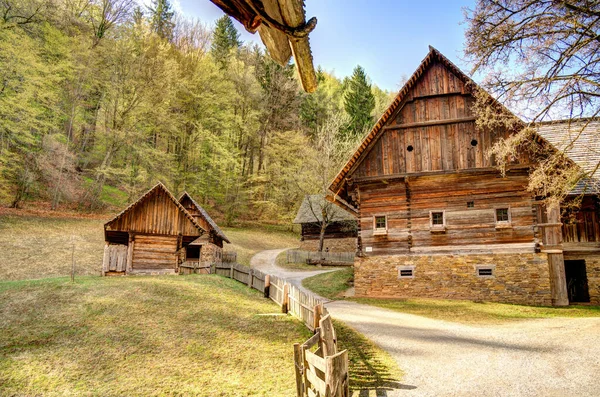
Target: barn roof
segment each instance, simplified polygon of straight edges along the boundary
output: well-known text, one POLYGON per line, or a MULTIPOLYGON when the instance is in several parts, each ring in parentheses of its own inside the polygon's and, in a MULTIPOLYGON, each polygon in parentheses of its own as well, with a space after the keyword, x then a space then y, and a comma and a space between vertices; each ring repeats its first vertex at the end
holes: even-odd
POLYGON ((562 152, 585 172, 587 177, 581 180, 571 192, 572 194, 593 193, 600 193, 600 170, 597 168, 600 163, 600 119, 581 119, 577 120, 571 120, 539 123, 535 125, 537 133, 556 148, 562 152))
POLYGON ((166 193, 167 196, 196 228, 203 232, 207 232, 194 218, 180 203, 172 193, 159 181, 155 186, 150 189, 145 193, 137 200, 131 204, 109 221, 104 224, 105 228, 115 221, 121 218, 127 213, 135 208, 139 204, 158 190, 161 190, 166 193))
POLYGON ((297 224, 318 222, 322 221, 321 207, 322 208, 327 205, 328 211, 331 215, 331 220, 335 222, 344 221, 354 221, 356 218, 347 211, 332 203, 326 200, 325 195, 306 195, 293 222, 297 224))
POLYGON ((216 235, 226 242, 231 243, 224 233, 214 221, 208 214, 191 196, 186 190, 180 198, 179 201, 180 202, 186 197, 191 201, 198 211, 200 215, 210 226, 216 235))

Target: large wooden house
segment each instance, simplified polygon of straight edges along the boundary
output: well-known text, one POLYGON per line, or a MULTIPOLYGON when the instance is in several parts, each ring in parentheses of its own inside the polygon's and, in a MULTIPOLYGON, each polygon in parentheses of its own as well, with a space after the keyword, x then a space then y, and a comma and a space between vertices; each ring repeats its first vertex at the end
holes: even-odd
POLYGON ((324 241, 323 250, 334 252, 354 252, 356 249, 357 227, 356 217, 345 209, 341 208, 326 200, 324 195, 307 195, 303 200, 295 218, 293 224, 301 224, 301 241, 299 249, 309 251, 317 251, 319 247, 321 228, 323 221, 323 213, 325 213, 326 223, 326 227, 324 233, 324 241))
POLYGON ((181 202, 174 197, 162 183, 159 183, 104 225, 105 245, 103 264, 103 275, 128 274, 176 274, 180 272, 180 265, 186 262, 192 262, 199 267, 200 263, 219 263, 222 255, 222 241, 229 241, 203 209, 186 193, 181 197, 181 202))
MULTIPOLYGON (((331 185, 332 200, 356 212, 359 220, 358 256, 355 262, 355 287, 357 296, 451 298, 548 305, 564 305, 574 301, 600 303, 600 236, 598 220, 598 202, 595 195, 585 196, 583 209, 575 216, 581 223, 562 224, 558 206, 546 207, 527 191, 530 169, 535 160, 525 151, 514 157, 504 176, 498 171, 494 157, 487 152, 496 140, 513 132, 501 129, 478 129, 472 108, 475 83, 439 52, 431 47, 428 54, 331 185)), ((536 139, 541 145, 555 144, 563 125, 540 125, 536 139)))

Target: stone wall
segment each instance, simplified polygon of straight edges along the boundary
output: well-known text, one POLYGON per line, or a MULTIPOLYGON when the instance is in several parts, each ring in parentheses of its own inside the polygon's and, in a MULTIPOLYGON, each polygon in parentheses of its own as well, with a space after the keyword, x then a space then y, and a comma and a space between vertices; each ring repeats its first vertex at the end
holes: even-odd
POLYGON ((357 297, 427 298, 476 300, 537 305, 551 305, 551 291, 547 254, 524 253, 520 254, 457 255, 406 255, 380 256, 357 258, 355 265, 355 288, 357 297), (494 265, 494 275, 490 277, 478 276, 476 268, 481 265, 494 265), (414 278, 399 278, 399 266, 414 267, 414 278))
MULTIPOLYGON (((329 247, 329 252, 356 252, 357 238, 341 238, 339 239, 324 239, 324 251, 329 247)), ((318 252, 319 240, 314 240, 305 240, 300 242, 299 250, 308 251, 318 252)))
POLYGON ((582 253, 578 254, 565 252, 565 260, 585 260, 586 264, 586 269, 590 299, 590 303, 594 305, 600 305, 600 254, 590 254, 582 253))
POLYGON ((209 263, 222 263, 222 249, 216 245, 211 243, 206 243, 202 245, 200 253, 201 259, 200 257, 200 262, 204 263, 208 262, 209 263))

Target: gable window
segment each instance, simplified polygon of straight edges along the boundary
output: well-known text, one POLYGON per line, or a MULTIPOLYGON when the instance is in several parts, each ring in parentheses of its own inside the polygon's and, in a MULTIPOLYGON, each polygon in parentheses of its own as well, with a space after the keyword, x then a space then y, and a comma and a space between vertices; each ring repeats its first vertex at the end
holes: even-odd
POLYGON ((445 215, 444 211, 431 211, 430 214, 430 228, 432 232, 445 232, 446 228, 445 221, 445 215))
POLYGON ((468 201, 467 204, 467 208, 474 208, 474 201, 468 201))
POLYGON ((511 217, 509 208, 505 207, 506 208, 496 208, 495 211, 496 228, 506 228, 511 227, 511 217))
POLYGON ((374 235, 383 235, 387 234, 387 217, 382 215, 380 215, 374 217, 374 235))

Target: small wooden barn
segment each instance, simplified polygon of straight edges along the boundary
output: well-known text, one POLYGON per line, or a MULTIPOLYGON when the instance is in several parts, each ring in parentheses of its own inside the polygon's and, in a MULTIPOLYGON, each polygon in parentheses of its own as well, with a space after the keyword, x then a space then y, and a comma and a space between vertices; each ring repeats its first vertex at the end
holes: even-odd
MULTIPOLYGON (((203 241, 197 246, 210 245, 212 255, 205 255, 207 262, 217 262, 221 259, 222 239, 228 241, 222 233, 215 235, 215 229, 220 231, 204 211, 200 210, 201 214, 193 216, 184 206, 162 183, 159 183, 104 225, 105 245, 103 264, 103 275, 124 274, 177 274, 180 270, 180 265, 187 260, 186 255, 187 248, 197 241, 203 241)), ((192 199, 185 193, 182 197, 184 203, 192 199)), ((200 254, 191 259, 198 261, 200 254)))
POLYGON ((357 220, 352 214, 336 205, 326 200, 324 195, 306 195, 298 211, 293 223, 301 225, 301 250, 312 251, 318 250, 323 214, 324 211, 327 222, 325 232, 323 249, 332 252, 356 252, 357 224, 357 220))

